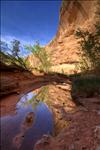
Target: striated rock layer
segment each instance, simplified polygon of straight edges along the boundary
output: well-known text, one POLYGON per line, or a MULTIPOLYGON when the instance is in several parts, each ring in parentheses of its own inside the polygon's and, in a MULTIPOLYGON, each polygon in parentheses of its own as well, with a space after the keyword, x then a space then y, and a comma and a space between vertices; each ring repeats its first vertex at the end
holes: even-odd
POLYGON ((77 40, 75 36, 75 31, 79 28, 91 30, 93 31, 94 29, 94 24, 96 20, 96 13, 98 10, 98 0, 65 0, 67 1, 62 1, 62 5, 60 10, 60 14, 58 30, 56 35, 52 41, 46 46, 47 51, 51 53, 52 55, 52 61, 53 65, 63 64, 64 63, 68 63, 72 64, 73 63, 77 63, 79 60, 79 52, 77 40))

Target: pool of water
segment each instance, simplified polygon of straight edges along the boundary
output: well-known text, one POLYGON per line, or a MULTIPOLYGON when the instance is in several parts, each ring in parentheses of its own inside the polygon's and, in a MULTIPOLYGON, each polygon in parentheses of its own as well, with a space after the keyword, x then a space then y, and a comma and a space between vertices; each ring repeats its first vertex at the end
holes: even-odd
MULTIPOLYGON (((32 92, 22 96, 22 98, 13 105, 11 106, 13 107, 6 107, 5 111, 10 113, 5 113, 2 115, 1 116, 1 149, 4 150, 33 150, 34 148, 34 144, 45 134, 52 134, 53 132, 54 127, 53 120, 53 115, 51 111, 46 104, 34 98, 35 96, 36 95, 32 92)), ((6 99, 5 104, 7 100, 7 103, 10 101, 6 99)), ((13 100, 14 102, 14 99, 13 100)))

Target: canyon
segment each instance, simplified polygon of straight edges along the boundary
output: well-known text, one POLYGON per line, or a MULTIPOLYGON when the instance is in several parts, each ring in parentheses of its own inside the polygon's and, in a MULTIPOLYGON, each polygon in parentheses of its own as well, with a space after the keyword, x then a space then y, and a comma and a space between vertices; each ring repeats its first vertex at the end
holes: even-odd
MULTIPOLYGON (((58 27, 57 32, 54 38, 44 47, 49 55, 51 56, 52 67, 51 68, 52 73, 49 74, 37 72, 31 72, 23 70, 20 68, 16 68, 13 66, 8 67, 0 62, 1 70, 1 102, 0 100, 1 108, 1 116, 5 116, 8 114, 15 114, 16 110, 16 105, 21 97, 21 96, 26 94, 31 91, 41 100, 41 98, 37 95, 41 93, 41 89, 48 88, 48 92, 47 99, 43 101, 50 109, 53 113, 54 117, 54 124, 55 128, 54 135, 44 135, 35 145, 34 150, 95 150, 100 150, 100 84, 98 87, 98 91, 94 92, 94 96, 88 95, 84 95, 87 94, 83 90, 83 95, 75 93, 74 92, 73 84, 77 77, 78 76, 74 76, 77 71, 75 67, 80 61, 80 50, 79 41, 76 37, 75 34, 78 29, 79 28, 86 31, 95 31, 94 23, 98 20, 96 13, 100 10, 98 7, 99 0, 65 0, 67 1, 62 1, 62 3, 59 14, 59 23, 58 27)), ((39 61, 31 55, 28 58, 30 62, 36 66, 39 61)), ((18 137, 18 141, 20 146, 20 137, 18 137)), ((47 94, 45 90, 43 94, 47 94)), ((84 73, 82 77, 84 79, 84 73)), ((89 77, 93 78, 91 75, 89 77)), ((77 75, 80 76, 80 74, 77 75)))

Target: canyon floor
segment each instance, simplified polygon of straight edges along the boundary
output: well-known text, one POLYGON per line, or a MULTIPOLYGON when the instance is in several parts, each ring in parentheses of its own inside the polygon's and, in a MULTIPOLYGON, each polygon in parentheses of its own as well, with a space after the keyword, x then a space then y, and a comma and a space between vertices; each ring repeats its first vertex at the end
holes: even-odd
MULTIPOLYGON (((77 99, 78 102, 78 99, 80 103, 78 106, 75 102, 70 93, 71 89, 71 87, 69 83, 65 82, 62 84, 58 84, 54 86, 53 84, 51 87, 51 89, 55 88, 51 101, 53 101, 52 108, 54 112, 55 116, 55 120, 56 124, 55 125, 56 135, 57 136, 53 137, 46 135, 44 135, 42 139, 40 141, 39 140, 35 146, 35 150, 51 150, 49 149, 56 150, 100 150, 100 95, 88 98, 83 98, 77 99)), ((50 93, 52 94, 52 90, 50 93)))
MULTIPOLYGON (((56 150, 100 150, 100 95, 96 95, 92 97, 86 98, 80 98, 76 100, 80 102, 78 106, 72 97, 71 92, 72 89, 71 84, 72 81, 66 76, 65 76, 58 74, 46 75, 42 75, 42 74, 37 77, 34 75, 27 72, 26 71, 23 75, 21 72, 16 71, 12 73, 10 72, 2 72, 1 75, 1 87, 2 89, 1 94, 3 98, 0 101, 2 116, 5 112, 8 113, 10 112, 6 112, 6 108, 9 107, 9 110, 18 100, 21 96, 21 95, 26 93, 32 90, 33 91, 37 93, 40 88, 45 86, 49 86, 49 94, 50 92, 49 99, 50 107, 52 110, 54 114, 55 130, 54 136, 46 135, 44 135, 42 139, 37 142, 34 149, 37 150, 51 150, 49 149, 56 150), (9 104, 5 103, 6 99, 7 99, 11 100, 9 104), (13 94, 13 98, 12 99, 10 95, 8 94, 13 94), (9 95, 4 98, 3 94, 4 95, 9 95)), ((48 103, 47 100, 46 103, 48 103)))

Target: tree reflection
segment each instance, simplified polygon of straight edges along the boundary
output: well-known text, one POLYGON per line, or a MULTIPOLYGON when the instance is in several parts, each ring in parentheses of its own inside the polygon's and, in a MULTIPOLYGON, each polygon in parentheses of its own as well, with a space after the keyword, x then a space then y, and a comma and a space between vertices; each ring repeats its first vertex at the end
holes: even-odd
POLYGON ((54 134, 57 135, 61 130, 62 129, 68 125, 68 121, 67 123, 66 121, 63 117, 62 110, 61 112, 62 108, 68 108, 67 105, 71 104, 71 101, 67 99, 66 94, 66 90, 64 90, 55 85, 47 85, 42 87, 41 88, 34 91, 33 90, 33 95, 29 100, 24 103, 24 105, 31 105, 33 109, 37 109, 37 107, 40 103, 41 102, 45 103, 52 110, 54 118, 55 131, 54 134), (35 92, 35 96, 34 94, 35 92))
MULTIPOLYGON (((32 104, 30 105, 34 108, 32 109, 36 109, 36 107, 40 104, 38 103, 43 102, 47 104, 48 106, 49 104, 49 86, 43 86, 43 87, 37 90, 35 95, 33 95, 33 97, 31 99, 24 101, 22 105, 26 106, 32 104)), ((33 92, 35 92, 34 90, 33 92)), ((26 97, 26 99, 27 99, 27 98, 26 97)))

